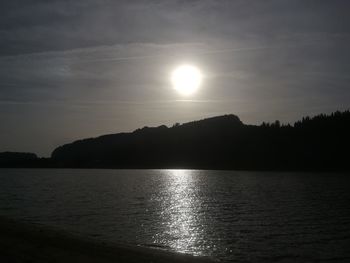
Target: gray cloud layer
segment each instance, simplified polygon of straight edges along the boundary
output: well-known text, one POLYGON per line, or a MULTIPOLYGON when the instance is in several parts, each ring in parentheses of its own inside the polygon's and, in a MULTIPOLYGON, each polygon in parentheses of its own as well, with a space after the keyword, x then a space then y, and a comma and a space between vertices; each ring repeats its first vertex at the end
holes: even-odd
POLYGON ((119 1, 99 0, 53 1, 27 0, 23 1, 1 1, 0 9, 0 115, 2 123, 0 129, 0 150, 21 150, 34 151, 46 155, 58 144, 82 137, 129 130, 145 125, 167 124, 226 113, 237 113, 245 122, 256 123, 266 120, 293 121, 303 115, 348 108, 350 99, 348 84, 350 55, 348 48, 350 41, 349 1, 306 1, 271 0, 267 1, 249 0, 225 1, 204 0, 198 1, 119 1), (185 101, 172 90, 169 83, 169 73, 178 63, 189 62, 198 65, 206 76, 201 90, 195 97, 185 101))

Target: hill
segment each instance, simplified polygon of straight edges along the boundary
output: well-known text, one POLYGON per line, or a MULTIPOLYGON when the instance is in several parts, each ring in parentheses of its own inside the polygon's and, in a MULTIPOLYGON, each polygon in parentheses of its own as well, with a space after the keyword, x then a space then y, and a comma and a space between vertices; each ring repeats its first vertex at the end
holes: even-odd
POLYGON ((11 152, 1 152, 0 155, 0 167, 5 167, 24 166, 31 166, 33 162, 37 161, 38 157, 33 153, 12 152, 11 152))
POLYGON ((183 124, 176 124, 172 127, 161 126, 152 128, 145 127, 130 133, 122 133, 81 140, 61 146, 54 150, 51 157, 52 161, 56 167, 109 168, 181 168, 204 169, 238 169, 261 170, 349 170, 347 154, 350 144, 350 111, 336 112, 329 115, 322 114, 312 118, 306 117, 292 125, 282 125, 277 121, 271 124, 265 123, 259 126, 243 124, 236 115, 226 115, 183 124))

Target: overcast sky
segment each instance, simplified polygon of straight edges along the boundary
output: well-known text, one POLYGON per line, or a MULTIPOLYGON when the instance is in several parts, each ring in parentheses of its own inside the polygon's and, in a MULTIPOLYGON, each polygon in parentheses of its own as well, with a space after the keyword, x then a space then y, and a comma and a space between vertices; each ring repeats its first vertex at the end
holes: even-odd
POLYGON ((74 0, 70 1, 11 0, 0 2, 0 151, 29 151, 47 157, 55 147, 77 139, 132 130, 145 126, 171 125, 176 122, 182 122, 229 113, 237 114, 244 123, 254 124, 279 119, 282 123, 293 122, 303 116, 348 109, 350 102, 350 15, 350 1, 344 0, 255 0, 194 0, 150 1, 74 0), (173 89, 169 80, 170 73, 178 64, 190 63, 200 68, 204 76, 203 84, 199 91, 189 98, 184 98, 173 89))

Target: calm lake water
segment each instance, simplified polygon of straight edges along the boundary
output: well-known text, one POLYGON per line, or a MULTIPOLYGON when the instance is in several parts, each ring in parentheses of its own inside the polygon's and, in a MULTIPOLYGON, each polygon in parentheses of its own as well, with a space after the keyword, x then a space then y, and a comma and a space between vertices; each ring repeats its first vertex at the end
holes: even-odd
POLYGON ((0 215, 39 223, 64 229, 104 240, 127 244, 162 247, 169 250, 197 255, 210 256, 224 261, 281 262, 317 262, 321 261, 350 262, 350 175, 342 174, 322 174, 300 173, 217 171, 180 170, 88 170, 0 169, 0 215))

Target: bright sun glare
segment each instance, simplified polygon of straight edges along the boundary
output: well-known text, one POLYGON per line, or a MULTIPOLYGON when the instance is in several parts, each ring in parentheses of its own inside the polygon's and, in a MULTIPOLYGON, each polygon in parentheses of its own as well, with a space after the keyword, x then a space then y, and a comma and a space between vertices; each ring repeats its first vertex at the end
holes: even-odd
POLYGON ((181 95, 188 96, 192 94, 197 91, 201 84, 202 80, 202 75, 200 71, 197 67, 190 65, 181 65, 176 68, 172 73, 171 77, 171 81, 175 90, 179 92, 181 95))

